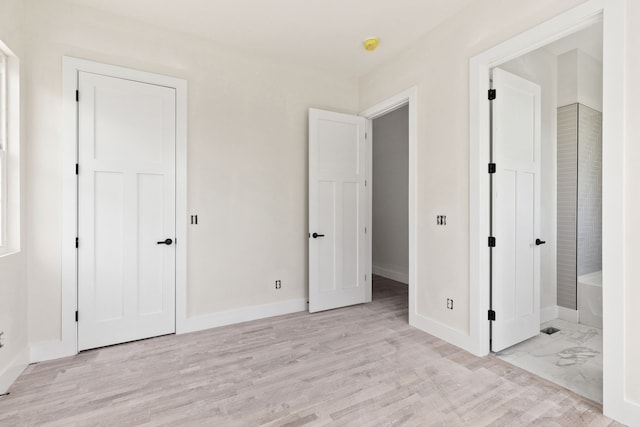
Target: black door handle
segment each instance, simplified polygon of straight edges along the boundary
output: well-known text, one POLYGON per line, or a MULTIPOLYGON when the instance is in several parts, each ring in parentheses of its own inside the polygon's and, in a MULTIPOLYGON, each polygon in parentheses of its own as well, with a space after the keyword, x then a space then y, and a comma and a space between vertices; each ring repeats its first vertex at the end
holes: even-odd
POLYGON ((312 236, 314 239, 320 237, 324 237, 324 234, 319 234, 314 232, 312 235, 312 236))
POLYGON ((167 245, 171 245, 173 242, 173 240, 169 238, 165 239, 167 240, 157 242, 158 245, 163 244, 167 245))
POLYGON ((535 243, 537 246, 545 244, 547 242, 540 240, 542 239, 537 238, 535 242, 535 243))

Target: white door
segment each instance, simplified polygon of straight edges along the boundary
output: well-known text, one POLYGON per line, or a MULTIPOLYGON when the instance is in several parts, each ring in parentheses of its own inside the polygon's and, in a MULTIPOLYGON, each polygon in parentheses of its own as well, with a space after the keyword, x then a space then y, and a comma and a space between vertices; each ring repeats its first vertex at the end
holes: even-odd
POLYGON ((495 313, 495 320, 492 325, 492 351, 499 351, 538 334, 540 325, 540 250, 536 244, 540 226, 540 145, 541 115, 540 86, 499 69, 494 69, 493 74, 493 87, 496 91, 496 98, 492 101, 493 161, 496 165, 496 172, 492 176, 493 187, 492 198, 492 233, 497 245, 492 250, 492 307, 495 313))
POLYGON ((365 184, 368 157, 366 135, 367 120, 361 117, 314 109, 310 109, 309 114, 309 312, 316 312, 366 302, 367 288, 371 286, 371 279, 367 271, 368 242, 366 233, 367 199, 365 184))
POLYGON ((174 243, 165 239, 175 239, 175 89, 84 72, 79 74, 78 219, 78 349, 82 350, 175 332, 175 260, 174 243))

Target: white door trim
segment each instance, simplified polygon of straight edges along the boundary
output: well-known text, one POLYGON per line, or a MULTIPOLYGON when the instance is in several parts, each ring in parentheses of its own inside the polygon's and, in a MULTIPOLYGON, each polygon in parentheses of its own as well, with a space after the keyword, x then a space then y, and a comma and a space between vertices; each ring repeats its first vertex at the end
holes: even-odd
POLYGON ((77 161, 77 134, 78 124, 76 96, 76 90, 78 86, 78 72, 83 71, 174 88, 176 92, 176 274, 176 333, 183 332, 187 318, 187 272, 186 268, 187 254, 187 82, 181 79, 73 58, 63 57, 63 117, 61 155, 62 179, 61 288, 61 340, 34 347, 31 356, 32 362, 73 355, 77 354, 77 324, 75 320, 75 312, 77 308, 77 260, 74 242, 77 234, 77 182, 75 172, 75 165, 77 161))
MULTIPOLYGON (((409 324, 415 326, 417 315, 415 301, 417 277, 417 231, 416 227, 417 209, 417 125, 417 87, 412 87, 364 111, 359 115, 369 120, 368 134, 372 136, 371 121, 374 119, 408 104, 409 148, 409 176, 408 197, 409 201, 408 214, 409 218, 408 222, 409 234, 408 238, 409 244, 409 281, 408 285, 409 297, 409 324)), ((367 161, 367 181, 372 184, 367 186, 368 224, 372 225, 372 188, 375 184, 372 180, 372 138, 367 139, 369 157, 367 161)), ((368 235, 368 258, 367 272, 369 278, 372 274, 372 231, 368 235)), ((371 301, 371 285, 368 289, 367 301, 371 301)))
POLYGON ((601 19, 604 23, 603 44, 603 184, 603 284, 604 333, 606 346, 603 350, 604 386, 604 414, 629 425, 640 419, 640 405, 625 399, 625 309, 621 302, 625 301, 624 262, 624 177, 625 107, 626 0, 590 0, 540 25, 498 45, 472 58, 470 62, 470 201, 470 329, 471 347, 467 349, 478 356, 489 354, 489 323, 486 318, 489 307, 489 282, 487 237, 488 233, 488 198, 489 190, 487 168, 489 149, 489 104, 487 100, 490 69, 581 29, 601 19))

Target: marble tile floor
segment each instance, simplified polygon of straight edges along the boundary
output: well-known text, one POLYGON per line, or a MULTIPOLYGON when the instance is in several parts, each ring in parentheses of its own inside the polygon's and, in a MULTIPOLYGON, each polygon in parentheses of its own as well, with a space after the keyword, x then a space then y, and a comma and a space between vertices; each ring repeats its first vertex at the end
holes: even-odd
POLYGON ((561 330, 552 335, 542 334, 497 353, 497 357, 513 365, 528 371, 598 403, 602 404, 603 370, 602 348, 603 342, 601 329, 596 328, 559 319, 541 324, 541 329, 552 326, 561 330))

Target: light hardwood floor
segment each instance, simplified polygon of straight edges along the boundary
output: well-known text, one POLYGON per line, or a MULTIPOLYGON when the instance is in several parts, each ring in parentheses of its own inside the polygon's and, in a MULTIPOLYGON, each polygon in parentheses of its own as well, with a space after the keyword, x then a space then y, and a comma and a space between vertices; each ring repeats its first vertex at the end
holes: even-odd
POLYGON ((374 281, 374 301, 369 304, 315 314, 300 313, 178 336, 167 336, 84 352, 74 357, 31 365, 13 386, 8 396, 0 397, 0 425, 49 425, 53 426, 86 425, 127 425, 288 426, 311 425, 516 426, 520 425, 581 426, 619 425, 604 417, 599 406, 557 386, 493 357, 479 358, 409 326, 407 322, 407 287, 377 276, 374 281))

